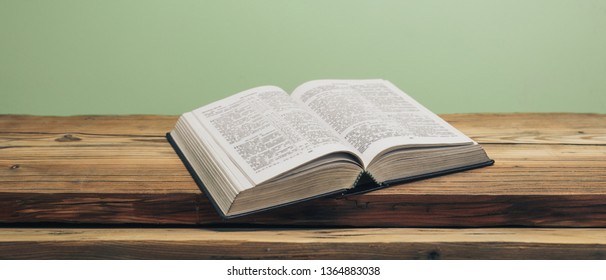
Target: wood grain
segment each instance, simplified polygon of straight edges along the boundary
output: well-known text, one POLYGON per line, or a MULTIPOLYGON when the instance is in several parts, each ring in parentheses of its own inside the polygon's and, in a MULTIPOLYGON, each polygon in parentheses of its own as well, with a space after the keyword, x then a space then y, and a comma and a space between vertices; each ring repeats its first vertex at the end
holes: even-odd
POLYGON ((254 229, 170 229, 86 229, 74 228, 70 229, 52 228, 45 229, 21 228, 8 228, 0 230, 0 259, 7 259, 602 259, 606 258, 606 229, 513 229, 509 228, 473 229, 404 229, 383 228, 361 229, 274 229, 270 230, 254 229))
POLYGON ((606 144, 606 115, 602 114, 549 113, 517 113, 513 114, 453 114, 441 116, 448 122, 478 142, 496 144, 504 143, 511 144, 541 144, 602 145, 606 144))
MULTIPOLYGON (((606 227, 606 115, 590 114, 550 114, 456 114, 443 117, 485 147, 490 157, 497 161, 494 166, 391 187, 366 194, 341 198, 325 198, 228 221, 238 224, 301 225, 308 226, 373 226, 388 227, 411 226, 448 226, 465 227, 488 226, 535 226, 606 227)), ((53 117, 0 115, 0 222, 11 223, 52 222, 87 223, 213 224, 223 222, 197 187, 163 136, 176 122, 175 116, 91 116, 53 117)))

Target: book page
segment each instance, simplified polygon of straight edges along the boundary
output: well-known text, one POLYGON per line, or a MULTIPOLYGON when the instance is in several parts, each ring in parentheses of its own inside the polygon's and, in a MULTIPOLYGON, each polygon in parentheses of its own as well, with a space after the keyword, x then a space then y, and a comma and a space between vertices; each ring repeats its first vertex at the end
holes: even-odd
POLYGON ((473 141, 407 95, 389 82, 384 80, 319 80, 306 83, 298 87, 292 94, 293 99, 303 104, 313 111, 341 136, 345 140, 356 148, 362 155, 365 167, 379 154, 391 148, 407 145, 413 146, 432 145, 448 145, 473 143, 473 141))
POLYGON ((209 132, 209 136, 214 138, 236 164, 254 183, 258 184, 321 156, 335 152, 349 151, 351 154, 352 149, 342 142, 338 135, 324 124, 318 117, 302 107, 280 88, 272 86, 264 86, 245 91, 192 111, 194 115, 209 132))

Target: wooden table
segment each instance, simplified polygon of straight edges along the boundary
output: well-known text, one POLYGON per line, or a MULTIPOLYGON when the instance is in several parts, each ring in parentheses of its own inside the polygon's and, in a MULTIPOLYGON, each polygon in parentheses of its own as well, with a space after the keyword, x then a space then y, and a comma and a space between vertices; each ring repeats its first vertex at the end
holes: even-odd
POLYGON ((382 259, 453 258, 457 259, 566 258, 606 258, 606 185, 606 114, 550 114, 457 114, 441 116, 484 146, 489 156, 496 161, 494 166, 401 185, 347 198, 325 198, 228 221, 221 220, 194 182, 164 137, 176 122, 176 116, 95 116, 49 117, 3 115, 0 119, 0 258, 265 258, 326 259, 341 258, 382 259))

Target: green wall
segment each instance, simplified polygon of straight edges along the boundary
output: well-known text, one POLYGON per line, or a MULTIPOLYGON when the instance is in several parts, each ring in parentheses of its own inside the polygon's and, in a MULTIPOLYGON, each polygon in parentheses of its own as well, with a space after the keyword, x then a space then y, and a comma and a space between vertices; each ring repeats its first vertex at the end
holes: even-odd
POLYGON ((481 1, 289 1, 277 0, 255 1, 152 1, 148 0, 52 1, 0 0, 0 114, 72 115, 77 114, 179 114, 251 87, 269 84, 278 85, 289 91, 306 80, 326 78, 382 78, 390 80, 437 113, 546 111, 606 113, 606 1, 481 1))

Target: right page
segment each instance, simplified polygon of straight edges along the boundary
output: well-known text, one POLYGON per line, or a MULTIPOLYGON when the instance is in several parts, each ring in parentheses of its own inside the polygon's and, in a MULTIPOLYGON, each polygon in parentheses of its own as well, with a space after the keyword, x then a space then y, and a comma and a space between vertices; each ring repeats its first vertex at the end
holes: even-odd
POLYGON ((376 156, 386 151, 397 147, 408 146, 412 147, 421 146, 432 146, 473 144, 472 140, 417 102, 394 85, 386 80, 374 79, 370 80, 319 80, 307 82, 293 91, 292 95, 293 99, 303 104, 316 114, 338 133, 342 137, 360 152, 366 168, 376 156))

